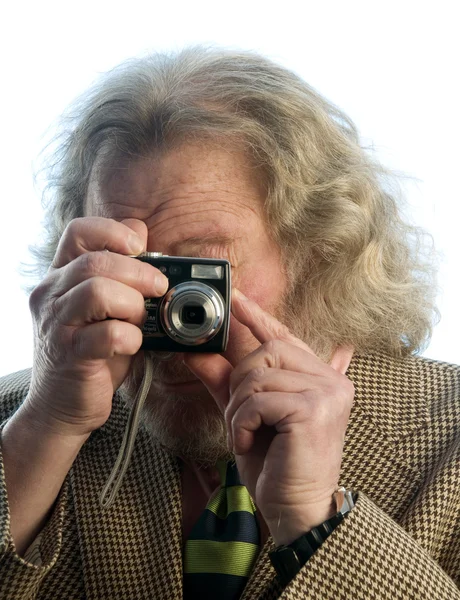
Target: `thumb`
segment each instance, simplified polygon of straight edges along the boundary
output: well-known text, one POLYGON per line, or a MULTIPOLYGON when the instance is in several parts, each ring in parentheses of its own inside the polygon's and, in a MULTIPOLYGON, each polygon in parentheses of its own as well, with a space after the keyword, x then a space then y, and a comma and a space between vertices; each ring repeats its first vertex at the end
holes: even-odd
POLYGON ((186 353, 184 359, 184 363, 197 378, 201 380, 215 400, 223 414, 229 401, 230 393, 230 377, 233 367, 225 358, 218 354, 190 353, 186 353))

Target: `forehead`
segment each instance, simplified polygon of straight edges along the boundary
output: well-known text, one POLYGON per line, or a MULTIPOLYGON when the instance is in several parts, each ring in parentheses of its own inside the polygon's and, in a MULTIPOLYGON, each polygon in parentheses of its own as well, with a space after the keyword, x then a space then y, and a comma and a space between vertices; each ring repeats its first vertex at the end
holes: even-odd
POLYGON ((263 208, 266 192, 261 170, 254 167, 245 152, 240 149, 202 142, 198 144, 186 144, 165 153, 153 153, 149 156, 132 159, 118 159, 95 168, 90 181, 86 204, 86 214, 118 219, 135 218, 145 221, 152 236, 161 241, 167 240, 171 246, 180 241, 192 247, 201 243, 216 244, 227 244, 236 239, 252 228, 259 228, 265 221, 263 208))

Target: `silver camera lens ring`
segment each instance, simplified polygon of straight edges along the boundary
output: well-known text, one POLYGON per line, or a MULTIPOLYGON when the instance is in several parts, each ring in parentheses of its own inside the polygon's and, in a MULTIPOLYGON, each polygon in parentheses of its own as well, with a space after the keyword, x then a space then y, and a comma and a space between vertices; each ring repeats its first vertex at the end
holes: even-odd
POLYGON ((165 331, 170 338, 182 344, 191 346, 200 345, 212 339, 219 331, 224 323, 225 311, 224 301, 219 291, 212 286, 199 282, 192 282, 188 281, 179 284, 169 290, 164 297, 160 310, 160 317, 165 331), (192 304, 204 310, 205 317, 203 324, 188 326, 182 321, 181 316, 182 308, 192 304))

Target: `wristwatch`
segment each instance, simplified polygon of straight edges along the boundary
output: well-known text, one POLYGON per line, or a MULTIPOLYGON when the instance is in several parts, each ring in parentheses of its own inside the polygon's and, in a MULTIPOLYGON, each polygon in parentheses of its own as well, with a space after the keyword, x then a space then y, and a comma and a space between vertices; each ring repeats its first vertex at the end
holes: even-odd
POLYGON ((341 522, 354 506, 354 499, 351 491, 347 491, 344 487, 339 487, 333 495, 337 511, 335 515, 318 526, 306 533, 289 545, 285 546, 279 546, 269 553, 270 560, 277 573, 281 584, 285 586, 290 582, 314 553, 341 522))

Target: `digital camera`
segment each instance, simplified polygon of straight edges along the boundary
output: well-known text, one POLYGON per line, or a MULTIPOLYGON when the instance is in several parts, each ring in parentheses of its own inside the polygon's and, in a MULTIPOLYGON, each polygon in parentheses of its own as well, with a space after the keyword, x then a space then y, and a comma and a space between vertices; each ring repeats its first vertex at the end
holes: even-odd
POLYGON ((149 263, 166 275, 169 281, 168 291, 162 297, 145 299, 145 306, 148 314, 142 330, 143 336, 142 350, 178 352, 208 352, 217 353, 225 351, 228 341, 231 301, 231 268, 228 260, 170 256, 155 252, 146 252, 136 256, 138 260, 149 263))

